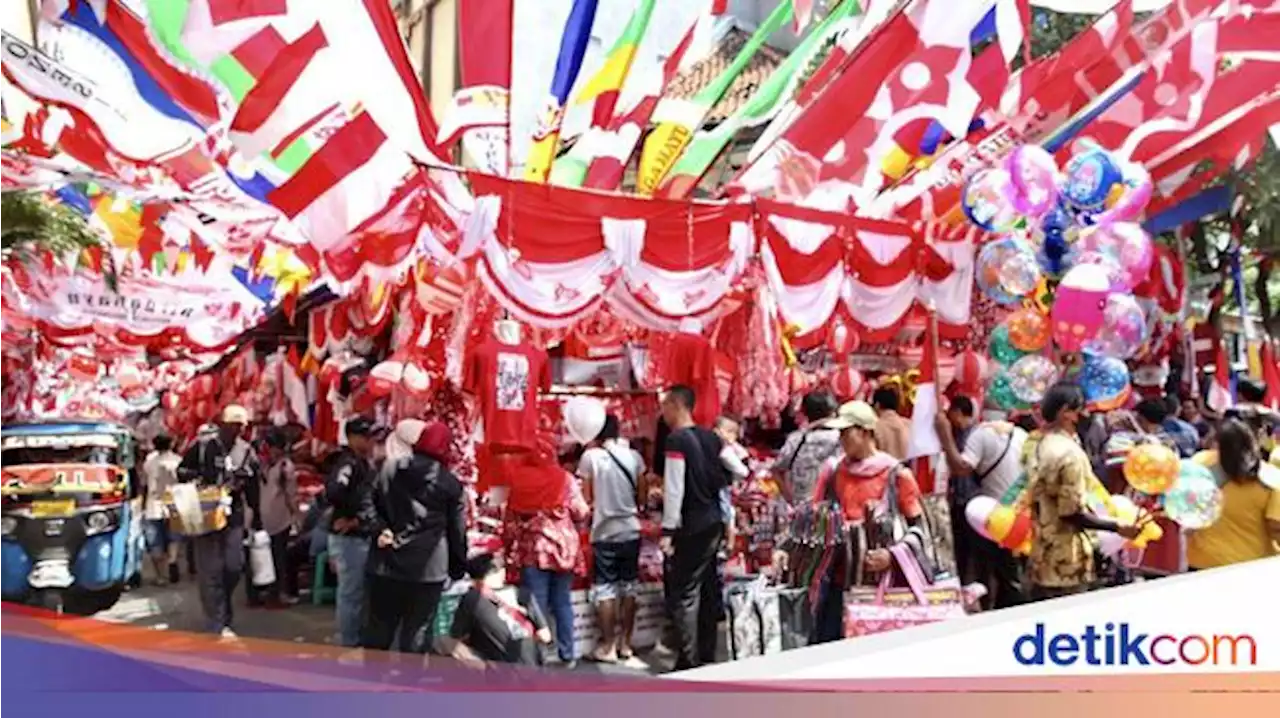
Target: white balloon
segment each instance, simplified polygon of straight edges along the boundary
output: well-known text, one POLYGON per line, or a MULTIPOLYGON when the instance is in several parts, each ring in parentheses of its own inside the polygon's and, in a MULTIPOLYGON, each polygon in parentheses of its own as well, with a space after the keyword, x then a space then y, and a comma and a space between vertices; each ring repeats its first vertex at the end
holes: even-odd
POLYGON ((965 506, 965 517, 972 528, 984 538, 991 539, 986 527, 986 523, 989 517, 999 504, 997 500, 988 496, 980 495, 971 499, 965 506))
POLYGON ((589 397, 572 397, 565 403, 564 414, 567 429, 572 437, 578 442, 584 444, 594 440, 600 433, 605 423, 606 411, 604 404, 600 400, 589 397))

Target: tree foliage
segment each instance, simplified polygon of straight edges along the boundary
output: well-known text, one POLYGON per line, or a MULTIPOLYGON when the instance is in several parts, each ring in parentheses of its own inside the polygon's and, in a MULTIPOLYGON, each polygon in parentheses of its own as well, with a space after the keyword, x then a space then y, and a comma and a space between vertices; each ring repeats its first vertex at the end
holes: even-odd
POLYGON ((45 200, 39 192, 15 191, 4 191, 1 197, 0 214, 3 218, 3 225, 0 231, 4 253, 24 253, 39 250, 48 250, 60 256, 78 249, 85 249, 100 245, 101 239, 88 225, 83 217, 70 208, 45 200))

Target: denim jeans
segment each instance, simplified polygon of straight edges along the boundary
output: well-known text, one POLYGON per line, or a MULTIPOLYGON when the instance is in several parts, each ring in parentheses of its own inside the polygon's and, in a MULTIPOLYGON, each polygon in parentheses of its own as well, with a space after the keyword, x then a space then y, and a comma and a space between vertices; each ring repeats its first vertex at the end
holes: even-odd
POLYGON ((554 572, 526 567, 521 572, 521 583, 529 589, 542 612, 546 616, 554 623, 557 652, 561 661, 568 662, 577 658, 574 651, 573 612, 571 597, 571 588, 574 576, 571 572, 554 572))
POLYGON ((371 540, 367 537, 330 534, 328 538, 328 550, 330 558, 333 562, 338 581, 336 596, 336 615, 340 644, 346 647, 359 647, 364 615, 366 582, 365 571, 371 540))

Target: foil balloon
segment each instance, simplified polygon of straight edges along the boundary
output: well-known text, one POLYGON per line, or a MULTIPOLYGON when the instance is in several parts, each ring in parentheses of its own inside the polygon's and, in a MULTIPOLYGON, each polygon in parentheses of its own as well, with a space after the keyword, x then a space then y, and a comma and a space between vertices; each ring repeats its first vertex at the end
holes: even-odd
POLYGON ((1054 341, 1063 351, 1072 352, 1080 351, 1086 342, 1093 338, 1102 326, 1107 298, 1111 290, 1111 282, 1104 268, 1094 265, 1080 265, 1074 267, 1066 273, 1057 289, 1051 313, 1054 341))
POLYGON ((965 184, 961 197, 961 206, 966 217, 974 224, 982 229, 992 232, 1006 232, 1014 228, 1019 216, 1011 201, 1013 190, 1012 180, 1008 171, 1001 168, 981 170, 973 174, 965 184))
POLYGON ((989 338, 988 351, 992 359, 1002 366, 1008 367, 1027 353, 1020 350, 1013 345, 1008 324, 1004 323, 996 327, 989 338))
POLYGON ((1119 358, 1086 354, 1084 363, 1076 380, 1085 396, 1086 403, 1095 410, 1110 411, 1118 408, 1126 402, 1131 392, 1130 377, 1127 365, 1119 358))
MULTIPOLYGON (((1012 293, 1005 288, 1004 281, 1009 278, 1005 269, 1006 265, 1022 262, 1022 255, 1031 253, 1030 247, 1024 242, 1012 237, 1004 237, 986 244, 979 253, 976 264, 976 282, 981 290, 989 297, 999 303, 1008 305, 1019 303, 1021 295, 1012 293)), ((1015 288, 1021 288, 1021 278, 1015 278, 1015 288)), ((1034 285, 1024 293, 1034 290, 1034 285)), ((1034 264, 1034 256, 1030 259, 1034 264)))
POLYGON ((1120 266, 1117 260, 1112 256, 1095 251, 1084 251, 1077 245, 1069 253, 1068 262, 1070 266, 1093 265, 1100 267, 1106 272, 1112 292, 1130 292, 1129 278, 1126 272, 1120 266))
POLYGON ((1028 407, 1027 403, 1020 400, 1014 392, 1012 386, 1012 381, 1006 368, 995 373, 989 385, 986 396, 987 401, 1001 410, 1010 411, 1028 407))
POLYGON ((1108 297, 1104 313, 1103 325, 1095 337, 1085 344, 1085 351, 1096 355, 1121 359, 1131 358, 1140 350, 1146 341, 1148 325, 1143 311, 1137 300, 1130 294, 1113 293, 1108 297))
POLYGON ((1032 404, 1039 402, 1047 391, 1060 377, 1059 369, 1051 359, 1041 355, 1029 355, 1021 358, 1007 369, 1010 386, 1015 397, 1021 402, 1032 404))
POLYGON ((1035 290, 1042 278, 1040 265, 1031 246, 1020 240, 1014 240, 1018 246, 997 270, 997 275, 1000 287, 1006 294, 1017 297, 1025 297, 1035 290))
POLYGON ((1216 522, 1221 515, 1223 507, 1223 498, 1222 493, 1210 470, 1193 462, 1185 460, 1180 463, 1178 476, 1174 484, 1161 498, 1161 503, 1168 518, 1186 529, 1197 530, 1205 528, 1216 522))
POLYGON ((1095 217, 1096 222, 1103 225, 1124 222, 1133 222, 1140 218, 1152 197, 1154 188, 1150 175, 1140 163, 1124 162, 1121 168, 1123 179, 1121 184, 1113 188, 1114 201, 1108 203, 1108 208, 1095 217), (1118 188, 1120 192, 1114 192, 1118 188))
POLYGON ((1154 249, 1151 239, 1139 225, 1126 222, 1092 227, 1082 231, 1078 243, 1078 250, 1083 253, 1094 252, 1111 257, 1124 272, 1124 289, 1131 289, 1141 283, 1149 276, 1154 257, 1154 249))
POLYGON ((1166 445, 1159 443, 1139 443, 1132 448, 1125 460, 1123 468, 1124 477, 1131 487, 1140 492, 1151 495, 1162 495, 1172 487, 1178 478, 1180 470, 1179 459, 1176 453, 1166 445))
POLYGON ((1052 155, 1041 147, 1036 145, 1023 145, 1014 149, 1010 154, 1007 161, 1007 169, 1011 179, 1012 191, 1010 199, 1014 207, 1019 213, 1028 217, 1040 217, 1056 206, 1058 196, 1057 185, 1057 164, 1052 155))
POLYGON ((1091 212, 1103 210, 1113 187, 1123 180, 1122 171, 1113 158, 1103 149, 1095 147, 1077 154, 1068 162, 1062 192, 1063 199, 1073 210, 1091 212))
POLYGON ((1034 308, 1026 307, 1011 314, 1006 320, 1008 339, 1013 348, 1022 352, 1037 352, 1047 346, 1051 338, 1051 325, 1048 317, 1034 308))

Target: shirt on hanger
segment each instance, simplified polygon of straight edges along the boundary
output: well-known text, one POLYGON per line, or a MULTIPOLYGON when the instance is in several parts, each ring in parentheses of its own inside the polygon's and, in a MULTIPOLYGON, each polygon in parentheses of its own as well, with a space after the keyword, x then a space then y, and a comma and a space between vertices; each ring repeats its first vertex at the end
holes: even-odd
POLYGON ((548 391, 551 386, 550 366, 545 352, 526 344, 512 346, 490 339, 476 349, 466 363, 463 380, 463 389, 474 396, 479 403, 486 444, 501 446, 535 448, 538 431, 537 397, 539 390, 548 391))

